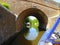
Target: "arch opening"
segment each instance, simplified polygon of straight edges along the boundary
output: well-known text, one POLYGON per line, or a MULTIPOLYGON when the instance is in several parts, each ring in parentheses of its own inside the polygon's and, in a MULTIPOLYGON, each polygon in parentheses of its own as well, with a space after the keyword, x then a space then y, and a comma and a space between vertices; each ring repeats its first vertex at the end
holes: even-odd
POLYGON ((20 14, 19 15, 19 16, 17 20, 17 26, 16 30, 18 31, 23 29, 23 23, 26 17, 27 18, 29 16, 35 16, 39 21, 39 28, 38 26, 40 32, 41 31, 45 31, 46 30, 46 26, 48 21, 48 19, 44 12, 43 12, 40 10, 36 8, 30 8, 25 10, 20 14))
POLYGON ((29 16, 24 20, 23 25, 24 35, 25 39, 30 40, 34 40, 38 37, 39 31, 38 26, 39 28, 39 20, 34 16, 29 16))

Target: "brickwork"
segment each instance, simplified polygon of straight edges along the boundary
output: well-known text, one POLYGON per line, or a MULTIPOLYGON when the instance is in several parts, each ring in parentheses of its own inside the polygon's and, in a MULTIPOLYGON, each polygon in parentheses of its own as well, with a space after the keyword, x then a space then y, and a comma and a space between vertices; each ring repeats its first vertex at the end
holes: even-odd
POLYGON ((4 42, 6 40, 11 36, 14 34, 16 29, 15 28, 15 18, 14 14, 10 13, 7 9, 3 8, 0 4, 0 43, 4 42))

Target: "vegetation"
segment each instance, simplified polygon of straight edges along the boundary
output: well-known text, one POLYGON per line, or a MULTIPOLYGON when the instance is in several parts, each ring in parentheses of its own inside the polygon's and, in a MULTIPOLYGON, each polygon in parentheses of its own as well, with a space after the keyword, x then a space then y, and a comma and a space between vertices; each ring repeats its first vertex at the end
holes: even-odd
POLYGON ((8 9, 10 9, 10 5, 9 4, 4 2, 0 2, 0 4, 7 8, 8 9))

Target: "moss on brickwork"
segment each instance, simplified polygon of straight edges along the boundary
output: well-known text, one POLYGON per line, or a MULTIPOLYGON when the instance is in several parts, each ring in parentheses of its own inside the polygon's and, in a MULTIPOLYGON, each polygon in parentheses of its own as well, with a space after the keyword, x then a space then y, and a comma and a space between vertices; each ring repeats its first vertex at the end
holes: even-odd
POLYGON ((0 2, 0 4, 7 8, 8 9, 10 9, 10 5, 9 4, 4 2, 0 2))

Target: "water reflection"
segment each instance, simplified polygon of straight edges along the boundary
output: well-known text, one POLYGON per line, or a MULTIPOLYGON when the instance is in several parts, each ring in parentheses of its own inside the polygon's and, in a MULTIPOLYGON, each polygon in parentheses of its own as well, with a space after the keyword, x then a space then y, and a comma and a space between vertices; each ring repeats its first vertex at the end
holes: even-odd
POLYGON ((28 34, 24 37, 28 40, 32 40, 36 39, 36 38, 38 35, 38 33, 35 28, 30 28, 28 34))

